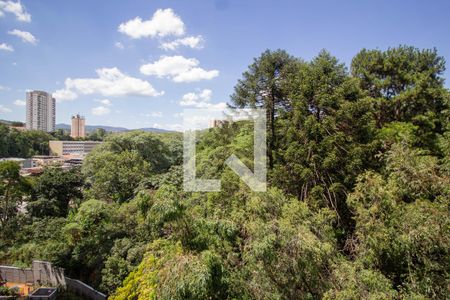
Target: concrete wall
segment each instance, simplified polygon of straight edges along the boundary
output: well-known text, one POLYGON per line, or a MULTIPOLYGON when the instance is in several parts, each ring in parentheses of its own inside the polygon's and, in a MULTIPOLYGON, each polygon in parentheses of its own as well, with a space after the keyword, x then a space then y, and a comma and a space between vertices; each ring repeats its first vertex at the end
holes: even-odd
POLYGON ((1 281, 5 281, 25 284, 28 283, 34 284, 35 283, 34 279, 33 270, 30 268, 21 269, 19 268, 7 266, 0 266, 0 279, 1 281))
POLYGON ((8 266, 0 266, 0 280, 11 282, 27 284, 27 283, 37 285, 48 285, 56 287, 61 286, 65 287, 66 285, 63 269, 52 266, 51 263, 42 261, 33 261, 32 268, 20 268, 8 266))
POLYGON ((72 292, 83 297, 84 298, 86 298, 94 300, 104 300, 108 298, 102 293, 97 291, 88 285, 78 280, 76 280, 66 277, 65 279, 67 286, 68 289, 72 292))
POLYGON ((65 286, 66 284, 64 274, 64 269, 52 266, 51 262, 39 261, 33 261, 32 268, 35 282, 39 282, 42 284, 49 284, 52 286, 65 286))
POLYGON ((59 287, 66 288, 75 293, 87 299, 98 300, 104 300, 108 297, 88 285, 78 280, 72 279, 64 276, 64 269, 52 266, 51 262, 39 261, 33 261, 32 268, 20 268, 8 266, 0 266, 0 281, 5 281, 17 283, 39 285, 45 285, 53 287, 59 287))

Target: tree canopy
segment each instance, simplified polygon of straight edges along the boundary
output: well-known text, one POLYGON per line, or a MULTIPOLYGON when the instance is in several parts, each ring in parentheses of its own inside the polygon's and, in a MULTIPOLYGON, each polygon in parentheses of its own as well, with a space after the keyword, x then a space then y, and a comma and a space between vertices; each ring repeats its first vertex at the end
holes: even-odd
POLYGON ((450 250, 450 94, 444 83, 445 62, 436 50, 401 46, 384 50, 361 50, 347 67, 325 49, 309 61, 291 55, 283 50, 267 50, 254 60, 237 83, 229 105, 243 108, 260 107, 267 109, 268 123, 268 192, 254 192, 224 163, 231 154, 237 155, 249 168, 253 168, 253 126, 250 122, 240 121, 200 131, 196 145, 197 177, 205 179, 221 179, 221 192, 187 192, 182 189, 182 134, 172 133, 155 134, 138 131, 105 135, 103 144, 89 154, 80 170, 65 171, 47 168, 41 177, 25 179, 19 176, 18 166, 10 162, 0 163, 0 261, 24 266, 34 259, 46 259, 64 268, 70 276, 83 280, 106 293, 114 300, 159 299, 448 299, 450 250))

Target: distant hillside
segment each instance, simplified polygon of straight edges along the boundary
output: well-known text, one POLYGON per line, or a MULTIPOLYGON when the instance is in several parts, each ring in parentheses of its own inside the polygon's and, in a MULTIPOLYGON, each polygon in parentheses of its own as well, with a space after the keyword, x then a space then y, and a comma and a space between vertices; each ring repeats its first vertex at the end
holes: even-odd
POLYGON ((0 123, 10 126, 25 126, 25 123, 18 121, 12 121, 0 119, 0 123))
MULTIPOLYGON (((86 125, 86 132, 90 133, 91 132, 95 131, 96 129, 101 128, 108 132, 123 132, 130 131, 132 130, 127 128, 121 127, 108 126, 102 125, 86 125)), ((22 122, 15 121, 5 120, 0 119, 0 122, 9 126, 23 126, 26 125, 22 122)), ((157 128, 140 128, 138 129, 133 129, 135 130, 139 130, 151 132, 174 132, 170 130, 161 129, 157 128)), ((55 125, 56 129, 63 129, 69 131, 70 131, 70 125, 68 124, 60 123, 55 125)))
MULTIPOLYGON (((95 131, 96 129, 101 128, 109 132, 124 132, 129 131, 131 130, 123 127, 119 127, 100 125, 86 125, 86 132, 90 133, 91 132, 95 131)), ((171 132, 173 131, 163 129, 155 128, 141 128, 135 130, 141 130, 151 132, 171 132)), ((56 124, 56 129, 59 129, 70 130, 70 125, 62 123, 56 124)))

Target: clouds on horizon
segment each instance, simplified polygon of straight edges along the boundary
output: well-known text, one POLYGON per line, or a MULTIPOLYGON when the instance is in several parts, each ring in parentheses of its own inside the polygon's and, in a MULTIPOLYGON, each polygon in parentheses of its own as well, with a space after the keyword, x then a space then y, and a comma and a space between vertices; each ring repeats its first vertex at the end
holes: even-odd
POLYGON ((30 32, 18 30, 19 29, 13 29, 15 30, 8 31, 8 34, 19 37, 24 43, 29 43, 35 45, 36 45, 38 41, 30 32))
POLYGON ((145 75, 153 75, 162 78, 168 78, 175 82, 193 82, 203 80, 211 80, 219 75, 219 70, 209 70, 209 71, 199 67, 200 62, 196 59, 192 58, 186 58, 177 54, 176 56, 161 56, 160 59, 152 63, 142 65, 140 68, 140 72, 145 75))
POLYGON ((99 116, 106 115, 110 113, 110 109, 107 107, 103 106, 99 106, 91 109, 91 113, 94 115, 99 116))
POLYGON ((9 113, 13 111, 7 107, 4 106, 0 104, 0 113, 9 113))
POLYGON ((11 45, 4 43, 0 43, 0 50, 11 52, 15 51, 14 50, 14 49, 11 45))
POLYGON ((164 92, 155 90, 149 82, 141 79, 129 76, 123 73, 118 68, 114 67, 112 68, 105 68, 97 69, 96 72, 98 76, 97 78, 67 78, 65 81, 65 88, 55 91, 53 95, 58 101, 73 100, 77 98, 78 94, 86 95, 97 94, 107 97, 134 96, 143 96, 156 97, 164 94, 164 92))
POLYGON ((190 36, 183 38, 178 39, 168 42, 163 42, 160 44, 160 48, 166 50, 175 50, 181 46, 184 46, 189 47, 193 49, 202 49, 204 46, 204 41, 203 36, 200 35, 196 36, 190 36))
POLYGON ((210 101, 212 97, 212 91, 209 89, 204 89, 198 92, 191 92, 183 95, 183 96, 179 103, 182 106, 196 108, 208 108, 223 109, 227 108, 226 103, 222 102, 216 104, 210 103, 210 101))
POLYGON ((27 22, 27 23, 31 22, 31 16, 30 14, 26 12, 25 8, 21 3, 20 1, 16 2, 10 1, 6 1, 0 0, 0 17, 4 16, 6 12, 7 13, 10 13, 14 15, 18 21, 27 22))
MULTIPOLYGON (((150 38, 159 38, 180 37, 171 41, 165 40, 167 41, 160 40, 160 48, 164 50, 175 50, 181 46, 189 47, 193 49, 199 49, 203 48, 204 40, 202 35, 181 37, 186 34, 186 28, 183 20, 170 8, 165 9, 158 9, 153 15, 151 19, 143 21, 141 17, 137 17, 126 22, 120 24, 117 30, 133 39, 150 38)), ((115 46, 123 50, 123 44, 119 42, 115 46)))
POLYGON ((13 103, 15 104, 13 105, 20 106, 26 106, 26 101, 19 99, 15 100, 13 103))
POLYGON ((112 102, 108 99, 97 99, 93 101, 98 102, 106 106, 111 106, 112 104, 112 102))
MULTIPOLYGON (((164 95, 164 91, 155 89, 151 83, 142 76, 134 77, 123 72, 117 67, 95 69, 96 76, 78 77, 72 78, 68 73, 62 87, 54 91, 53 96, 58 102, 74 100, 81 96, 98 95, 94 105, 86 107, 87 111, 96 116, 104 116, 112 113, 115 107, 107 97, 141 96, 154 97, 164 95)), ((133 40, 148 38, 157 40, 159 52, 187 49, 204 49, 205 40, 202 35, 193 35, 187 32, 186 26, 181 17, 171 8, 162 8, 156 10, 150 18, 144 18, 137 16, 119 24, 117 28, 118 32, 133 40)), ((139 69, 141 74, 166 79, 176 83, 189 83, 212 79, 219 76, 219 71, 213 68, 207 69, 203 67, 198 59, 181 55, 166 56, 164 55, 148 63, 142 63, 139 69)), ((183 106, 203 108, 220 106, 224 103, 214 104, 210 103, 212 91, 207 89, 183 95, 181 101, 173 100, 168 102, 183 106)), ((22 42, 34 45, 41 43, 31 32, 25 31, 18 25, 6 32, 11 38, 0 44, 0 51, 13 52, 15 47, 19 47, 20 40, 15 43, 14 37, 20 38, 22 42)), ((0 0, 0 18, 10 14, 22 22, 31 22, 31 16, 20 2, 0 0)), ((121 50, 126 50, 135 47, 128 41, 118 39, 110 44, 121 50)), ((160 118, 164 115, 159 111, 139 116, 143 117, 160 118)), ((12 108, 26 105, 25 101, 19 99, 10 103, 12 108)), ((4 113, 13 111, 9 108, 1 105, 0 112, 4 113)), ((35 34, 39 36, 40 32, 36 30, 35 34)), ((117 51, 117 55, 123 52, 117 51)))
POLYGON ((179 16, 175 14, 171 7, 166 9, 158 9, 153 15, 151 19, 143 21, 140 16, 119 25, 118 31, 134 39, 138 39, 146 37, 151 37, 182 36, 185 32, 185 25, 179 16))

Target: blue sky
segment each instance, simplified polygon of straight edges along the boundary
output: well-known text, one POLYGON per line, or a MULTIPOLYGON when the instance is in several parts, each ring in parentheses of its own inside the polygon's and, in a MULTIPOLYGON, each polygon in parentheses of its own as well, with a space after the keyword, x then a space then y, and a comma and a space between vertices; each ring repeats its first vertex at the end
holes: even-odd
POLYGON ((182 122, 179 113, 186 108, 220 106, 227 102, 235 84, 252 60, 266 49, 284 49, 294 55, 310 61, 321 49, 326 49, 348 65, 355 54, 362 48, 386 48, 403 44, 424 48, 436 47, 441 55, 450 60, 450 1, 356 1, 208 0, 180 1, 136 0, 129 1, 113 0, 73 0, 69 1, 39 0, 8 1, 0 0, 0 119, 25 121, 25 109, 23 102, 26 90, 37 89, 55 93, 57 100, 57 123, 69 123, 71 114, 79 113, 86 116, 87 123, 120 126, 131 128, 152 127, 179 129, 182 122))

